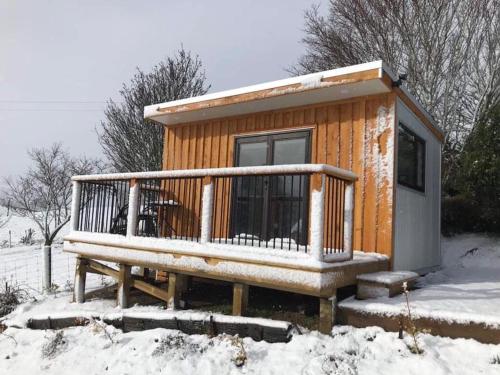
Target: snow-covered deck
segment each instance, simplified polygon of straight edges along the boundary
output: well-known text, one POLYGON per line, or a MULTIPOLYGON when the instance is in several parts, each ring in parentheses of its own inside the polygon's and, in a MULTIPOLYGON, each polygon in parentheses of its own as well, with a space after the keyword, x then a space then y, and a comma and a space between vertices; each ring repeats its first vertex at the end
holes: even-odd
POLYGON ((324 164, 298 164, 269 166, 181 170, 137 173, 83 176, 74 177, 72 216, 69 234, 65 237, 64 250, 78 255, 75 288, 75 299, 84 302, 85 279, 88 272, 111 276, 118 281, 118 303, 123 307, 128 306, 128 294, 131 287, 149 293, 171 305, 176 305, 187 275, 233 282, 233 315, 243 315, 247 303, 249 285, 320 297, 320 330, 328 332, 334 319, 336 289, 355 284, 358 274, 387 270, 389 263, 387 257, 376 254, 353 253, 352 247, 355 173, 324 164), (168 272, 168 292, 148 283, 146 277, 141 281, 129 273, 132 266, 168 272), (118 269, 104 265, 101 261, 117 263, 118 269))
POLYGON ((355 283, 357 273, 385 270, 387 266, 387 258, 376 255, 358 254, 353 258, 352 245, 354 186, 356 175, 349 171, 322 164, 285 165, 182 170, 82 176, 74 176, 72 216, 69 235, 65 237, 64 250, 88 259, 104 260, 132 266, 138 265, 154 269, 212 278, 293 291, 313 295, 330 297, 335 288, 355 283), (268 186, 270 191, 279 195, 274 202, 285 214, 281 213, 278 220, 268 224, 279 228, 264 234, 254 226, 261 220, 249 211, 271 193, 257 193, 257 186, 268 186), (238 221, 245 223, 243 227, 236 227, 238 221), (176 202, 175 208, 170 204, 172 200, 176 202))
POLYGON ((86 258, 141 266, 165 271, 229 281, 237 281, 247 284, 318 296, 331 296, 335 289, 348 285, 354 285, 358 274, 388 269, 388 257, 373 253, 354 252, 352 259, 334 263, 319 261, 304 253, 279 250, 272 252, 265 249, 233 245, 227 245, 215 243, 200 243, 188 241, 137 237, 126 237, 118 235, 74 232, 65 237, 64 250, 86 258))

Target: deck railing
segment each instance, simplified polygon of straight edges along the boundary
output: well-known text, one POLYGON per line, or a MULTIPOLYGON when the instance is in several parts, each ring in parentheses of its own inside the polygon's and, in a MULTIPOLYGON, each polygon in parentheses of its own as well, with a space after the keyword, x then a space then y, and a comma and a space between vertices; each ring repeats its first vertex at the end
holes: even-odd
POLYGON ((356 176, 351 172, 323 164, 302 164, 294 165, 183 170, 82 176, 74 176, 71 230, 78 231, 185 240, 203 243, 212 242, 224 245, 236 245, 305 252, 321 261, 333 261, 349 259, 352 255, 352 223, 354 196, 353 187, 356 176))

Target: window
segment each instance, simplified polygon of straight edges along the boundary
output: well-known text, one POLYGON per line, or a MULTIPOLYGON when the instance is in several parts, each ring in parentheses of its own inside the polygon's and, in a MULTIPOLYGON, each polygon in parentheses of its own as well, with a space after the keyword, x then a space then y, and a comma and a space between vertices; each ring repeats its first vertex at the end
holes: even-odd
POLYGON ((407 187, 424 192, 425 190, 425 141, 406 127, 400 123, 399 125, 398 148, 398 183, 407 187))

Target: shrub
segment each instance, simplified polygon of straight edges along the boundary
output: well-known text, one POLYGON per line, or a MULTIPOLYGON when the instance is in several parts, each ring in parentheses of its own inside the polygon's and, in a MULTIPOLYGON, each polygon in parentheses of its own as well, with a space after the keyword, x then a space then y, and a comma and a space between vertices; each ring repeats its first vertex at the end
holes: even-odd
POLYGON ((25 230, 25 235, 21 237, 20 242, 21 244, 26 245, 33 245, 34 243, 34 235, 35 231, 31 228, 29 228, 26 232, 25 230))
POLYGON ((445 236, 449 236, 466 232, 473 232, 478 230, 480 219, 480 209, 476 202, 471 198, 461 194, 450 197, 444 197, 442 201, 442 232, 445 236))
POLYGON ((2 290, 0 290, 0 317, 4 316, 8 314, 13 311, 16 307, 22 300, 22 295, 23 291, 19 288, 8 284, 6 281, 2 290))
POLYGON ((460 156, 456 174, 449 185, 445 189, 451 197, 443 200, 443 234, 452 234, 467 231, 500 233, 500 103, 476 123, 466 142, 460 156))

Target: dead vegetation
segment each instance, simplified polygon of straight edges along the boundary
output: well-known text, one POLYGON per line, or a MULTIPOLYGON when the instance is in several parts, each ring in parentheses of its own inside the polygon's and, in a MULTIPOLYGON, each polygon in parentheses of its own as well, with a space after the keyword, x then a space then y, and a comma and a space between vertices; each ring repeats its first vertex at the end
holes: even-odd
POLYGON ((42 351, 41 354, 42 358, 51 359, 55 357, 61 352, 62 352, 67 345, 67 342, 64 337, 64 331, 60 330, 50 337, 47 338, 47 340, 42 347, 42 351))
POLYGON ((26 295, 25 291, 19 287, 5 282, 0 290, 0 317, 4 316, 12 312, 16 307, 19 304, 23 301, 26 295))

